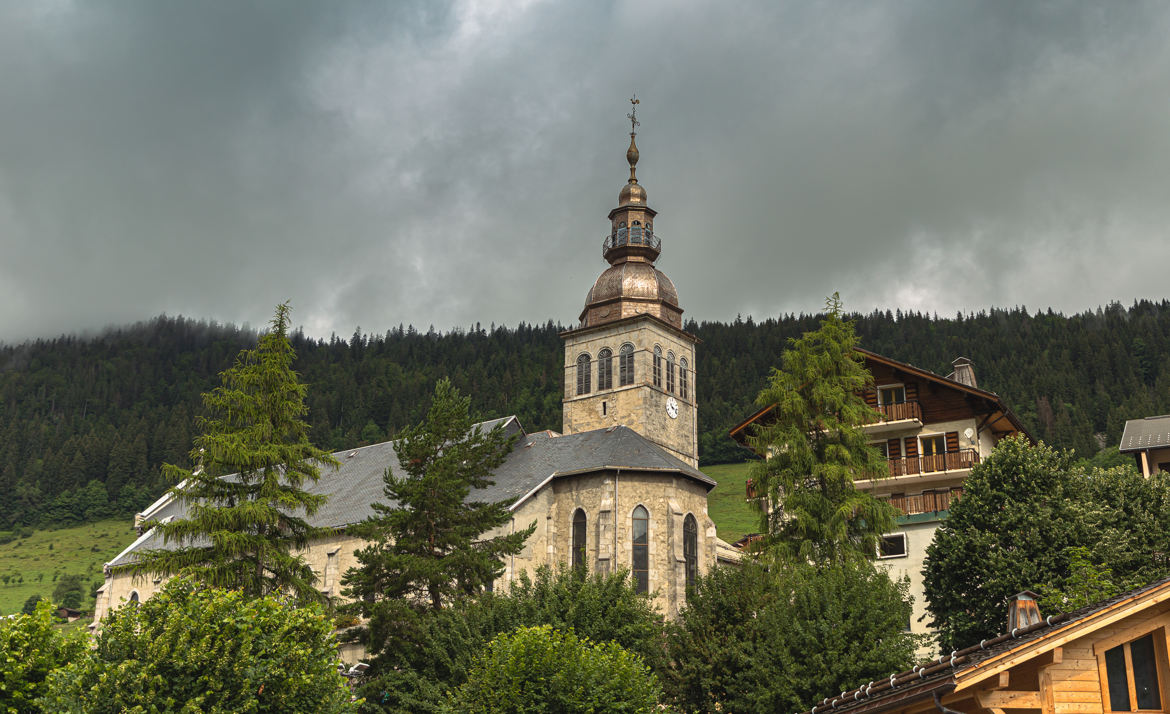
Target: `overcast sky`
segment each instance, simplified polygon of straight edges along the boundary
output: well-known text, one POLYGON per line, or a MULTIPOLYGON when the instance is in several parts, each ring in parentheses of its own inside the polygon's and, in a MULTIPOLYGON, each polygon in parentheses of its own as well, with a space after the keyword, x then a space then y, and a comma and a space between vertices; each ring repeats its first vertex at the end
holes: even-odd
POLYGON ((404 322, 425 328, 576 320, 588 288, 605 266, 600 246, 624 179, 630 94, 639 96, 640 171, 664 246, 658 266, 675 281, 687 316, 702 320, 818 311, 826 295, 839 290, 848 310, 917 309, 944 314, 1015 305, 1075 312, 1116 300, 1166 297, 1170 243, 1170 2, 748 2, 471 0, 451 2, 94 2, 4 0, 0 5, 0 342, 84 330, 166 314, 263 325, 277 302, 292 299, 295 322, 316 335, 380 332, 404 322))

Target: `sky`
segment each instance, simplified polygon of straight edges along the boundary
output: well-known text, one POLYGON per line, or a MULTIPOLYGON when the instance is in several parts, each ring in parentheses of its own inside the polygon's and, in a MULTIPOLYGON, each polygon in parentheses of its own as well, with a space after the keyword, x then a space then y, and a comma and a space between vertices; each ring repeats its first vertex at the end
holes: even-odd
POLYGON ((575 323, 589 286, 605 267, 600 248, 627 171, 629 97, 638 94, 640 168, 664 247, 657 266, 675 281, 687 319, 716 320, 815 312, 837 291, 849 311, 918 310, 947 315, 1005 306, 1078 312, 1111 302, 1165 298, 1170 240, 1170 3, 1035 2, 972 0, 690 2, 677 0, 437 0, 381 2, 208 2, 0 0, 0 343, 98 329, 164 314, 261 326, 279 302, 292 300, 294 322, 314 336, 380 333, 404 323, 444 330, 476 324, 575 323))

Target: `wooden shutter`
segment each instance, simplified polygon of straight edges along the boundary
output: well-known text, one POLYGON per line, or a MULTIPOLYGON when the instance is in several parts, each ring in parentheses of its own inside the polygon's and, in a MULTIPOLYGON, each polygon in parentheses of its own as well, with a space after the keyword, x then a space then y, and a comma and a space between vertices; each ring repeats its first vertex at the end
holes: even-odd
POLYGON ((901 440, 897 438, 892 438, 887 441, 887 451, 889 459, 897 459, 901 458, 901 440))
POLYGON ((950 453, 957 453, 959 450, 959 435, 957 431, 953 432, 946 432, 945 437, 946 451, 950 453))
POLYGON ((876 390, 864 390, 863 396, 867 405, 875 409, 878 407, 878 403, 876 390))
POLYGON ((917 384, 913 382, 907 382, 904 386, 905 390, 905 394, 907 401, 913 401, 918 399, 918 393, 917 384))
POLYGON ((905 453, 907 458, 918 458, 918 445, 916 437, 905 437, 905 453))

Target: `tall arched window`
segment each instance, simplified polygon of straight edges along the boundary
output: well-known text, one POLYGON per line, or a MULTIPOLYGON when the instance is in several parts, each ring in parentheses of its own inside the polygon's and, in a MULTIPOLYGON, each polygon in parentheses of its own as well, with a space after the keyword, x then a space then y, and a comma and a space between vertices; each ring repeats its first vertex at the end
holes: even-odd
POLYGON ((130 603, 136 605, 138 604, 140 600, 139 594, 136 590, 131 593, 129 600, 130 603))
POLYGON ((649 520, 648 511, 640 505, 634 509, 632 516, 632 573, 635 580, 637 592, 644 593, 649 592, 648 571, 648 536, 649 520))
POLYGON ((619 385, 622 386, 632 385, 634 381, 634 349, 632 344, 628 343, 622 345, 619 351, 619 385))
POLYGON ((584 569, 586 562, 586 516, 584 510, 579 508, 574 513, 572 525, 572 549, 571 553, 572 567, 576 569, 584 569))
POLYGON ((679 362, 679 390, 680 396, 684 399, 689 399, 689 380, 688 369, 689 365, 686 358, 681 358, 679 362))
POLYGON ((695 584, 698 576, 697 533, 697 523, 695 517, 689 513, 684 520, 683 531, 683 550, 685 569, 686 589, 688 594, 695 584))
POLYGON ((675 356, 673 352, 667 352, 666 371, 666 388, 668 392, 673 393, 675 390, 675 356))
POLYGON ((613 370, 612 361, 612 351, 608 348, 604 348, 598 352, 598 390, 612 389, 612 374, 613 370))
POLYGON ((660 346, 655 346, 653 353, 653 385, 656 387, 662 387, 662 379, 661 375, 662 369, 662 352, 660 346))
POLYGON ((591 389, 591 360, 589 355, 582 353, 577 360, 577 394, 582 395, 590 393, 591 389))

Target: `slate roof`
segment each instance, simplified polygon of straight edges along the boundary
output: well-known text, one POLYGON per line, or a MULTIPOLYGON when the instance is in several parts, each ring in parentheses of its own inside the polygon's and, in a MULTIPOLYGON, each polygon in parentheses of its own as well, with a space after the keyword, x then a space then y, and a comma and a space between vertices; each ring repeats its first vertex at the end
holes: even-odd
MULTIPOLYGON (((484 432, 502 423, 506 432, 520 436, 505 462, 494 472, 494 485, 470 493, 472 501, 511 502, 513 509, 554 478, 613 469, 673 473, 701 482, 710 490, 717 483, 697 469, 674 457, 632 429, 622 426, 568 435, 559 435, 546 431, 526 434, 514 416, 481 423, 484 432)), ((339 528, 360 522, 374 514, 371 503, 388 501, 383 494, 383 475, 388 466, 397 477, 404 475, 393 448, 394 442, 387 442, 333 453, 341 464, 338 470, 324 469, 319 480, 305 485, 306 492, 328 495, 327 503, 307 521, 315 527, 339 528)), ((152 521, 181 516, 187 510, 184 503, 164 497, 147 509, 152 521)), ((162 541, 151 532, 145 534, 106 565, 117 565, 129 562, 135 551, 162 547, 162 541)))
POLYGON ((1170 415, 1147 417, 1143 419, 1128 420, 1125 425, 1119 449, 1122 453, 1151 449, 1166 448, 1170 447, 1170 415))
POLYGON ((912 670, 898 673, 864 684, 857 688, 823 700, 805 714, 837 714, 887 710, 908 699, 916 699, 934 692, 944 693, 954 687, 955 676, 997 656, 1053 634, 1057 631, 1125 602, 1170 585, 1170 578, 1164 578, 1152 583, 1098 602, 1072 612, 1051 616, 1034 625, 990 639, 915 666, 912 670))

